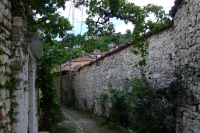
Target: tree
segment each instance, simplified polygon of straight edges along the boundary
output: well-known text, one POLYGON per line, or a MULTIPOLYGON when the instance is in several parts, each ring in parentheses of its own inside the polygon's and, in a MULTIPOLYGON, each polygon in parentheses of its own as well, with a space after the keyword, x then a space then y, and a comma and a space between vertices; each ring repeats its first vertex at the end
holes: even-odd
POLYGON ((128 29, 126 31, 125 37, 126 39, 130 39, 131 37, 131 31, 132 30, 128 29))
POLYGON ((82 46, 83 42, 85 38, 85 37, 79 34, 77 35, 71 34, 71 45, 73 46, 70 46, 70 34, 67 34, 64 39, 64 46, 67 47, 71 47, 71 48, 76 45, 82 46))
POLYGON ((133 24, 133 30, 132 37, 134 41, 134 45, 132 50, 135 55, 140 54, 143 59, 138 63, 141 65, 145 65, 146 63, 144 57, 148 54, 147 50, 149 43, 145 37, 146 37, 146 32, 155 32, 159 31, 162 27, 167 26, 169 25, 170 21, 170 20, 169 16, 165 14, 165 12, 161 6, 157 6, 155 5, 149 4, 146 6, 142 7, 138 6, 133 3, 126 3, 125 0, 76 0, 76 7, 79 7, 80 5, 84 5, 88 7, 87 14, 88 14, 88 18, 86 19, 86 23, 88 26, 88 36, 92 36, 98 33, 105 35, 107 34, 110 35, 114 30, 113 24, 110 21, 111 18, 114 18, 119 19, 127 23, 129 22, 133 24), (146 21, 150 14, 154 14, 155 16, 155 20, 150 20, 150 19, 146 21), (97 19, 93 20, 94 19, 96 15, 97 19))
POLYGON ((25 12, 27 16, 27 23, 30 31, 35 32, 37 32, 39 28, 42 32, 43 33, 37 33, 41 36, 43 36, 44 40, 50 44, 53 44, 52 39, 56 38, 58 36, 62 38, 63 37, 64 37, 67 30, 71 30, 72 28, 69 21, 58 13, 57 9, 60 8, 65 8, 65 1, 67 0, 11 0, 12 4, 12 10, 13 14, 11 15, 19 15, 21 10, 24 10, 23 6, 25 6, 25 12), (38 18, 35 16, 37 15, 41 16, 38 18))

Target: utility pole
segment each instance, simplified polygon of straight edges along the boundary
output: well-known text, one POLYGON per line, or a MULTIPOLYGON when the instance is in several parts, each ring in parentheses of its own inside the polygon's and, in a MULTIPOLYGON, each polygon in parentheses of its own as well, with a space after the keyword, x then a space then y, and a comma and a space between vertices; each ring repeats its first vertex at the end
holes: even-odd
POLYGON ((69 49, 69 53, 70 51, 69 56, 69 71, 71 76, 71 57, 72 59, 71 54, 72 41, 72 34, 70 34, 70 37, 69 42, 70 40, 69 44, 70 42, 69 49))
MULTIPOLYGON (((62 76, 61 63, 61 58, 60 61, 60 93, 61 103, 63 103, 63 95, 62 82, 62 76)), ((62 44, 61 44, 63 48, 64 46, 64 39, 62 39, 62 44)))
POLYGON ((72 52, 71 54, 72 46, 72 34, 70 34, 69 41, 70 41, 69 44, 70 44, 69 47, 69 85, 71 91, 72 85, 72 79, 71 70, 71 66, 72 52))

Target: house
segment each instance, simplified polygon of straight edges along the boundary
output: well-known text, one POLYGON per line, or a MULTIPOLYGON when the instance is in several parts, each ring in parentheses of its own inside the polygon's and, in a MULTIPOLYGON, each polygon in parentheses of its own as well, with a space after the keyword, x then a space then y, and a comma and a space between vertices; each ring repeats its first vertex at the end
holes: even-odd
POLYGON ((102 52, 99 50, 94 50, 93 54, 91 54, 92 57, 96 59, 97 58, 99 58, 108 53, 109 52, 102 52))
POLYGON ((119 46, 119 45, 112 44, 108 44, 109 50, 110 51, 112 51, 120 47, 119 46))

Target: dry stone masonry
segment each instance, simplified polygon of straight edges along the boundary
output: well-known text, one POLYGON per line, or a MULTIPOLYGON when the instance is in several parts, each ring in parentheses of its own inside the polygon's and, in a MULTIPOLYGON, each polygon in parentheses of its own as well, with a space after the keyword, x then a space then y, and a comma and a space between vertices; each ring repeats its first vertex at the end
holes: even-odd
POLYGON ((12 16, 10 10, 11 12, 11 2, 7 1, 3 0, 5 1, 0 1, 0 30, 1 28, 0 37, 0 88, 1 86, 0 91, 0 132, 11 132, 11 125, 9 124, 11 121, 11 120, 9 116, 9 112, 11 108, 10 105, 11 101, 10 96, 10 92, 4 88, 7 78, 4 74, 7 70, 7 72, 11 72, 11 70, 9 66, 11 64, 8 61, 11 55, 11 51, 9 48, 11 45, 10 36, 11 38, 11 33, 10 31, 12 27, 12 16))
POLYGON ((152 86, 160 88, 168 86, 171 82, 175 80, 174 72, 181 69, 184 85, 195 97, 191 99, 187 99, 178 102, 178 111, 176 121, 177 121, 176 130, 177 133, 199 133, 200 131, 200 67, 200 0, 176 0, 175 5, 172 9, 172 13, 174 22, 172 26, 167 28, 156 34, 149 36, 148 39, 150 41, 149 50, 148 49, 149 54, 146 58, 147 62, 147 66, 143 67, 138 67, 139 56, 134 55, 131 51, 132 46, 128 44, 122 49, 114 52, 90 64, 85 66, 75 73, 74 78, 74 87, 79 104, 79 108, 85 108, 83 100, 87 102, 87 110, 93 110, 95 114, 101 114, 100 107, 99 107, 95 98, 109 89, 108 84, 111 84, 114 89, 123 89, 130 86, 130 80, 135 77, 140 77, 143 73, 152 86))

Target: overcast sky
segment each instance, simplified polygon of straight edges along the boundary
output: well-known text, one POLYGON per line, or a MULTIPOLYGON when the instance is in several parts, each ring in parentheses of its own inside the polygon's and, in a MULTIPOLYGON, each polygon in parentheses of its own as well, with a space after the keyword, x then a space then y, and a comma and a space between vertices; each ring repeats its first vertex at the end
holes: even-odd
MULTIPOLYGON (((84 23, 85 20, 87 16, 85 12, 85 7, 81 7, 80 9, 75 9, 72 2, 68 1, 67 1, 65 5, 66 5, 66 9, 65 10, 59 9, 59 11, 61 14, 63 16, 69 19, 70 21, 74 26, 73 30, 71 31, 66 32, 68 33, 81 34, 85 33, 87 31, 87 27, 84 23)), ((159 5, 163 7, 166 12, 168 13, 171 8, 174 4, 174 0, 139 0, 128 0, 128 2, 134 2, 135 4, 140 6, 144 6, 150 3, 151 4, 159 5)), ((128 29, 133 29, 133 25, 129 24, 126 25, 123 21, 113 19, 112 22, 114 23, 115 27, 115 31, 117 32, 126 33, 124 32, 128 29)))

